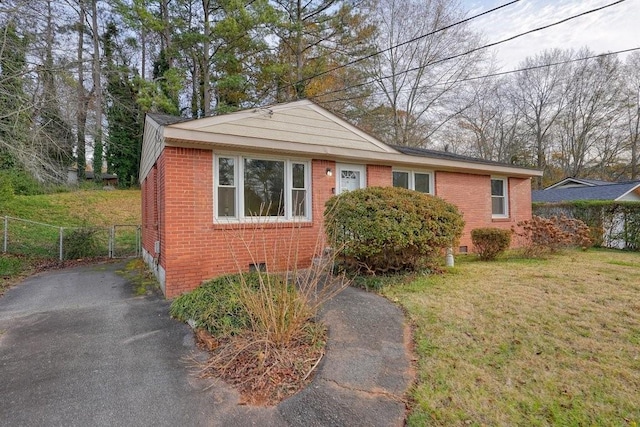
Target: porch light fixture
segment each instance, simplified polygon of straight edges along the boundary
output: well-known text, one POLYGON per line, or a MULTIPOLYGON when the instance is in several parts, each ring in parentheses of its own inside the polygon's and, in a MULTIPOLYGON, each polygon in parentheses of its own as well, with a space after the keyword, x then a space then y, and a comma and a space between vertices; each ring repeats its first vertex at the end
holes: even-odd
POLYGON ((332 169, 331 168, 327 168, 326 171, 326 175, 330 177, 333 175, 332 169))

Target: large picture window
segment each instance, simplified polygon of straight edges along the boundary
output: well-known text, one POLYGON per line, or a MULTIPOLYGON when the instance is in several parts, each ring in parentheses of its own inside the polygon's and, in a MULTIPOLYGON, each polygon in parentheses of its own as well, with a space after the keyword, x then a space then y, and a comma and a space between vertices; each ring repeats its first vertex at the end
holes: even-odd
POLYGON ((240 220, 255 217, 278 218, 288 219, 299 218, 308 219, 309 207, 310 166, 309 162, 259 158, 240 156, 216 156, 215 185, 215 213, 217 219, 240 220))
POLYGON ((492 216, 495 218, 507 218, 509 215, 508 211, 507 178, 491 178, 491 190, 492 212, 492 216))
POLYGON ((428 172, 394 170, 393 173, 393 186, 409 189, 429 194, 433 194, 432 173, 428 172))

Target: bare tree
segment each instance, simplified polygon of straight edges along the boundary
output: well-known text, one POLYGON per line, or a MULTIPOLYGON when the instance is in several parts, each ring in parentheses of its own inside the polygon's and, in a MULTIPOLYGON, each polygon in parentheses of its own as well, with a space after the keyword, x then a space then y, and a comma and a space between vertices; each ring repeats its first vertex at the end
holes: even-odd
POLYGON ((453 101, 461 85, 460 81, 475 71, 480 65, 483 55, 481 51, 465 55, 480 44, 479 37, 465 25, 457 25, 442 31, 437 31, 462 19, 464 15, 453 0, 406 1, 402 0, 379 0, 376 16, 376 25, 379 31, 377 49, 385 51, 376 57, 375 63, 370 71, 379 92, 378 102, 389 108, 388 124, 382 126, 392 130, 392 135, 380 135, 391 142, 401 145, 424 146, 438 129, 467 107, 453 101), (460 107, 451 110, 451 104, 460 107), (428 33, 434 33, 426 37, 419 37, 428 33), (410 43, 403 42, 418 38, 410 43))
MULTIPOLYGON (((597 159, 597 151, 609 158, 615 157, 619 150, 620 144, 616 140, 616 123, 620 117, 621 109, 621 89, 619 77, 619 60, 615 57, 600 57, 593 60, 583 61, 572 64, 572 69, 566 84, 566 104, 558 120, 556 136, 559 154, 558 159, 566 176, 580 176, 586 173, 587 167, 601 164, 600 169, 604 167, 604 158, 597 159)), ((593 54, 585 49, 578 53, 578 57, 587 57, 593 54)))
MULTIPOLYGON (((513 101, 517 106, 523 117, 527 141, 534 158, 536 167, 548 174, 547 159, 552 149, 552 142, 551 137, 553 128, 564 109, 567 102, 566 86, 565 81, 568 74, 568 66, 560 65, 549 65, 568 59, 571 54, 560 50, 550 50, 526 59, 519 67, 527 70, 517 74, 513 94, 513 101)), ((538 188, 542 188, 542 176, 535 181, 538 188)))
POLYGON ((103 154, 103 142, 102 140, 103 132, 102 126, 103 104, 101 77, 100 31, 98 25, 98 8, 97 6, 98 0, 91 0, 91 31, 93 48, 92 67, 92 74, 93 86, 92 91, 94 100, 95 116, 95 128, 93 138, 93 165, 95 182, 101 182, 103 154))
POLYGON ((462 111, 451 123, 443 139, 447 148, 452 147, 457 152, 489 160, 530 166, 531 160, 521 136, 521 113, 512 100, 510 93, 511 80, 506 77, 500 79, 490 78, 477 81, 469 86, 468 90, 460 95, 462 105, 471 105, 462 111), (451 133, 451 127, 457 128, 459 132, 451 133))
POLYGON ((624 83, 624 101, 625 117, 624 119, 628 141, 628 149, 630 153, 630 176, 632 180, 640 178, 640 52, 633 52, 627 59, 623 69, 624 71, 623 79, 624 83))

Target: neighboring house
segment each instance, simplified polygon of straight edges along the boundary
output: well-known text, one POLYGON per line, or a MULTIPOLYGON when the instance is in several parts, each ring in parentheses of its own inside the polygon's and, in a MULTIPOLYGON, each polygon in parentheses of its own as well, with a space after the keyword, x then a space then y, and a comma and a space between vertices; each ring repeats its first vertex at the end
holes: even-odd
MULTIPOLYGON (((117 175, 108 173, 101 173, 101 181, 103 185, 108 186, 116 187, 118 184, 118 179, 117 175)), ((68 176, 67 180, 68 184, 74 185, 78 185, 78 173, 76 168, 68 168, 68 176)), ((95 179, 95 175, 93 171, 85 171, 85 180, 89 181, 93 181, 95 179)))
MULTIPOLYGON (((532 192, 532 202, 537 203, 543 203, 551 206, 558 203, 578 201, 604 201, 627 202, 640 202, 640 181, 612 182, 574 178, 570 177, 550 186, 543 190, 536 190, 532 192)), ((603 230, 603 246, 622 249, 629 247, 627 241, 619 236, 626 235, 624 213, 617 213, 611 216, 603 215, 601 219, 603 230)))
POLYGON ((543 190, 536 190, 532 192, 532 201, 548 203, 567 202, 579 200, 597 200, 620 201, 640 201, 640 181, 617 182, 615 183, 603 181, 579 179, 577 178, 567 178, 559 182, 550 186, 543 190))
MULTIPOLYGON (((140 175, 143 219, 142 234, 143 256, 158 277, 165 295, 171 298, 196 287, 204 280, 261 264, 274 258, 252 258, 250 253, 263 255, 265 242, 291 244, 291 229, 298 227, 296 242, 299 266, 308 266, 317 254, 316 242, 323 231, 323 214, 325 203, 332 195, 368 186, 400 186, 438 196, 458 206, 464 217, 466 225, 458 250, 464 252, 471 248, 470 232, 473 228, 490 226, 506 228, 531 217, 531 176, 542 176, 538 171, 434 151, 386 145, 312 102, 305 100, 194 120, 148 113, 145 124, 140 175), (261 211, 260 225, 256 225, 256 214, 261 211), (236 241, 242 235, 244 243, 236 241)), ((284 269, 285 265, 270 265, 271 269, 284 269)))

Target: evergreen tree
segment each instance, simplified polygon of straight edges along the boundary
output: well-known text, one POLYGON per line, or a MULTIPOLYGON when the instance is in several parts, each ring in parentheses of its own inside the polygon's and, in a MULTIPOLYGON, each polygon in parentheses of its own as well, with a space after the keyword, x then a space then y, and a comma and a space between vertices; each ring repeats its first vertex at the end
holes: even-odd
POLYGON ((142 138, 143 116, 137 101, 138 89, 136 83, 137 79, 130 65, 121 53, 122 44, 117 42, 118 30, 115 22, 109 22, 104 37, 105 72, 107 84, 106 101, 106 114, 108 121, 108 141, 106 147, 106 155, 108 171, 118 175, 120 186, 128 187, 135 184, 138 177, 142 138))

